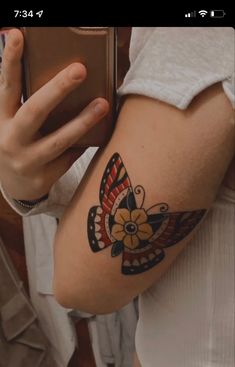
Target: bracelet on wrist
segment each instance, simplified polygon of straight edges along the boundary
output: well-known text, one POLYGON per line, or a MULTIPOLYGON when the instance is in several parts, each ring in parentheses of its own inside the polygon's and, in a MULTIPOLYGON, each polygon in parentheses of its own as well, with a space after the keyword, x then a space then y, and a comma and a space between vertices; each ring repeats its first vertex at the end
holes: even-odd
POLYGON ((34 207, 38 204, 48 199, 49 194, 47 194, 42 197, 38 199, 32 200, 25 200, 13 199, 15 202, 23 207, 28 209, 32 209, 34 207))

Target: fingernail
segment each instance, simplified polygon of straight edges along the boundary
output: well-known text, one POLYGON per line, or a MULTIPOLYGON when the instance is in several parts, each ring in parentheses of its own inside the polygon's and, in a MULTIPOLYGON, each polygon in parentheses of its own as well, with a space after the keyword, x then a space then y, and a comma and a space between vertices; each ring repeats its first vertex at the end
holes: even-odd
POLYGON ((94 110, 97 115, 101 115, 105 113, 105 110, 103 105, 99 102, 94 106, 94 110))
POLYGON ((77 80, 78 80, 82 79, 83 74, 82 73, 82 67, 79 66, 79 65, 75 65, 71 67, 69 71, 69 75, 72 79, 77 80))

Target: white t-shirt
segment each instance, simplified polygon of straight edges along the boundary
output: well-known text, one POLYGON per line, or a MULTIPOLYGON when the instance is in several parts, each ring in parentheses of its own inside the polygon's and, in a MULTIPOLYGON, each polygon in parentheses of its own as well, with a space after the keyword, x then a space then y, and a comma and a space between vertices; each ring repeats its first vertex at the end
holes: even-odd
MULTIPOLYGON (((213 207, 195 237, 167 272, 159 281, 140 296, 140 315, 136 336, 136 348, 142 367, 234 367, 234 284, 235 234, 235 192, 222 186, 213 207)), ((235 106, 234 77, 234 30, 230 28, 133 28, 130 49, 131 67, 119 91, 120 95, 139 94, 158 99, 176 106, 181 109, 185 109, 196 95, 209 86, 221 81, 225 92, 231 103, 235 106)), ((16 205, 6 193, 3 194, 11 206, 22 215, 30 215, 42 212, 48 212, 53 215, 61 216, 80 180, 95 150, 90 148, 53 187, 48 200, 30 211, 25 210, 16 205)))

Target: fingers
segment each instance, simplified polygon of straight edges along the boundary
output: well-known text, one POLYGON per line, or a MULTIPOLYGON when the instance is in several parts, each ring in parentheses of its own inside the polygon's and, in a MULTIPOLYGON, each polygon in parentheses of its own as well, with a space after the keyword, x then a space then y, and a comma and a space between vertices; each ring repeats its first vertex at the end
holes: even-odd
POLYGON ((0 79, 0 115, 8 117, 14 116, 20 104, 21 94, 21 60, 23 49, 23 35, 18 29, 14 29, 7 32, 6 41, 6 45, 3 53, 2 62, 2 69, 0 79))
POLYGON ((32 136, 41 126, 51 111, 74 89, 85 79, 86 75, 86 69, 82 64, 78 63, 74 63, 66 68, 60 72, 51 80, 47 83, 30 97, 22 106, 18 111, 16 115, 16 125, 18 125, 20 131, 25 134, 32 136))
POLYGON ((41 139, 32 145, 32 156, 41 164, 39 165, 43 165, 55 159, 85 135, 97 122, 101 120, 104 115, 107 114, 109 107, 108 103, 105 99, 101 98, 97 98, 92 102, 74 119, 59 129, 48 136, 41 139))

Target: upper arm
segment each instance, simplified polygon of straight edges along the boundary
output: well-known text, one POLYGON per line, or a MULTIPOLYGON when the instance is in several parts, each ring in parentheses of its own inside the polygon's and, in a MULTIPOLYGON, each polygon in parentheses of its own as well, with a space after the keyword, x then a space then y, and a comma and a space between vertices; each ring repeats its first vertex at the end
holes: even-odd
POLYGON ((203 92, 193 101, 187 110, 182 111, 153 99, 139 96, 128 96, 119 115, 115 131, 108 145, 96 155, 75 194, 59 226, 55 241, 55 269, 54 288, 57 299, 66 306, 82 309, 92 313, 107 313, 121 307, 153 283, 164 273, 192 236, 196 227, 213 201, 234 152, 234 141, 235 137, 232 108, 219 83, 203 92))

